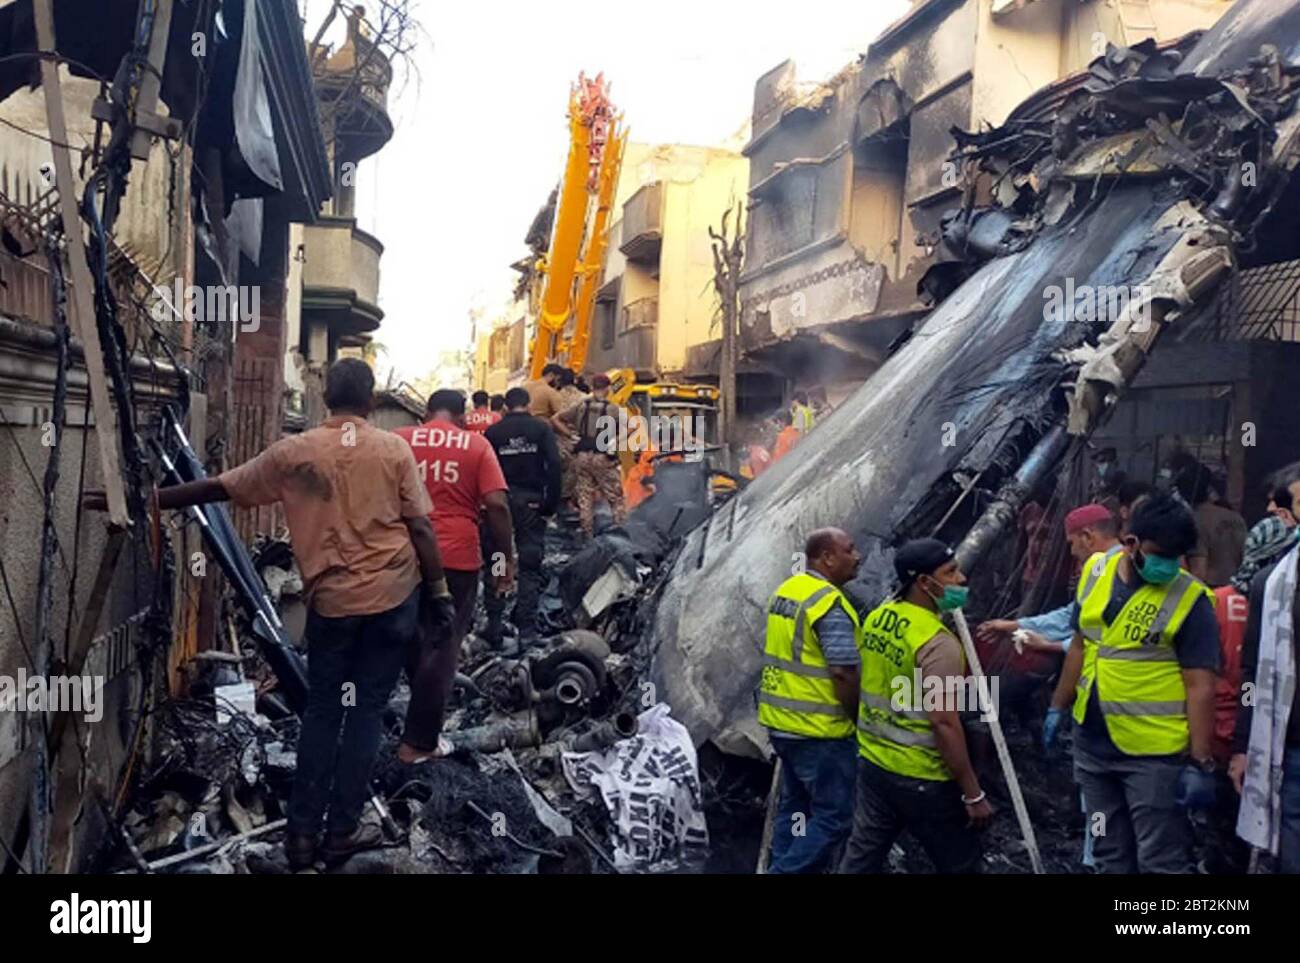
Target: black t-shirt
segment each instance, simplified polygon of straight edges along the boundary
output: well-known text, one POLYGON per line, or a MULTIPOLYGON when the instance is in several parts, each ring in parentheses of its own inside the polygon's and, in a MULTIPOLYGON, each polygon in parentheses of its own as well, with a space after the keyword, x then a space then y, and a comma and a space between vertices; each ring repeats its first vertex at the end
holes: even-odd
POLYGON ((506 412, 500 421, 485 431, 485 436, 494 449, 510 491, 527 495, 535 495, 543 499, 542 512, 547 515, 555 510, 561 493, 561 462, 554 431, 548 423, 524 411, 506 412))
MULTIPOLYGON (((1221 664, 1221 650, 1217 620, 1213 605, 1207 596, 1201 595, 1196 601, 1174 637, 1173 646, 1181 669, 1202 669, 1219 672, 1221 664)), ((1083 722, 1076 732, 1076 741, 1092 756, 1125 757, 1110 737, 1099 705, 1098 688, 1095 683, 1091 688, 1083 722)), ((1110 625, 1119 615, 1123 607, 1143 583, 1139 576, 1134 575, 1136 582, 1130 583, 1124 579, 1122 561, 1114 581, 1111 596, 1103 615, 1105 622, 1110 625)), ((1079 633, 1079 608, 1076 604, 1071 617, 1074 631, 1079 633)))

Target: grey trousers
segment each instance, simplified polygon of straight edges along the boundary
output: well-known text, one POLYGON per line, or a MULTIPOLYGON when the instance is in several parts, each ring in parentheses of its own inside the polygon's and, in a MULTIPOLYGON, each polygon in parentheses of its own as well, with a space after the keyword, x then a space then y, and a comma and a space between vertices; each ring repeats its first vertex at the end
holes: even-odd
POLYGON ((1087 806, 1086 832, 1094 834, 1093 855, 1097 872, 1112 874, 1186 874, 1194 871, 1190 825, 1185 811, 1174 802, 1183 763, 1163 757, 1124 756, 1115 758, 1095 756, 1075 741, 1075 776, 1087 806))
POLYGON ((940 874, 980 873, 982 862, 980 836, 970 825, 956 782, 919 779, 895 774, 859 757, 852 830, 838 872, 842 874, 876 874, 884 872, 888 856, 895 841, 906 829, 919 842, 940 874))

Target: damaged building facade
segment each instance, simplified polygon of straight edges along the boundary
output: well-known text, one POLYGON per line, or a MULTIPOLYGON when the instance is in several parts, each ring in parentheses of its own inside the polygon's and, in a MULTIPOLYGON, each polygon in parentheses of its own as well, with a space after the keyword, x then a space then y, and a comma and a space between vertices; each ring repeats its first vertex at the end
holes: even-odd
POLYGON ((594 370, 630 367, 655 379, 700 378, 717 375, 716 368, 689 365, 694 349, 716 338, 716 300, 711 289, 713 266, 707 231, 745 190, 748 164, 741 154, 720 148, 683 145, 653 145, 631 142, 627 147, 614 205, 622 214, 612 222, 601 287, 597 292, 588 365, 594 370))
POLYGON ((313 222, 331 190, 301 22, 291 1, 247 0, 211 4, 17 0, 0 8, 0 117, 0 204, 6 240, 0 258, 0 480, 6 506, 0 521, 3 601, 0 617, 0 675, 89 676, 103 683, 97 712, 52 714, 0 711, 0 834, 7 868, 87 868, 111 832, 133 768, 148 755, 158 701, 182 690, 191 657, 228 636, 215 570, 208 576, 191 562, 202 545, 194 529, 150 520, 149 493, 177 456, 178 428, 212 470, 252 454, 280 434, 291 224, 313 222), (80 508, 82 490, 106 491, 110 519, 80 508), (85 230, 86 258, 73 257, 85 230), (138 121, 134 128, 124 108, 130 101, 138 121))
POLYGON ((290 232, 289 325, 286 338, 285 373, 290 385, 286 393, 285 428, 291 430, 320 423, 325 414, 322 396, 324 370, 341 355, 361 356, 385 316, 379 305, 380 267, 384 246, 379 238, 359 226, 356 201, 358 185, 365 183, 359 169, 362 162, 380 151, 392 139, 393 127, 387 108, 387 97, 394 73, 390 61, 366 28, 363 8, 357 7, 348 14, 346 39, 336 51, 321 43, 308 49, 321 116, 322 132, 332 174, 332 196, 312 223, 295 223, 290 232))
POLYGON ((865 53, 824 83, 801 80, 789 60, 768 72, 755 83, 751 138, 744 151, 750 160, 749 215, 745 266, 741 281, 741 338, 746 359, 766 368, 776 388, 754 375, 752 389, 780 395, 780 378, 806 388, 823 389, 835 405, 880 367, 893 340, 927 312, 934 299, 920 283, 939 255, 941 216, 959 200, 962 188, 949 155, 952 129, 977 130, 999 126, 1022 100, 1061 78, 1078 74, 1110 44, 1126 47, 1144 40, 1168 41, 1213 24, 1230 5, 1226 0, 1176 0, 1133 3, 1063 0, 923 0, 873 41, 865 53))

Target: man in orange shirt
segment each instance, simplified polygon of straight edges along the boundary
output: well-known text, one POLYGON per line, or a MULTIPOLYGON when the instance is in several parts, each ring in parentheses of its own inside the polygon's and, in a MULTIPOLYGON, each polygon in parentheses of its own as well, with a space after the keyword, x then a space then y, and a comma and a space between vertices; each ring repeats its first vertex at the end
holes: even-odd
POLYGON ((446 754, 451 747, 441 734, 447 700, 454 680, 461 643, 473 620, 482 558, 479 523, 482 510, 495 551, 492 563, 498 592, 507 592, 514 581, 515 557, 507 485, 491 443, 483 435, 464 428, 465 400, 462 392, 445 388, 434 393, 427 403, 427 421, 421 426, 400 428, 394 433, 406 441, 415 456, 418 473, 433 504, 431 517, 457 614, 449 637, 436 647, 427 642, 407 666, 411 681, 411 701, 397 758, 409 764, 446 754))
POLYGON ((654 460, 658 450, 651 446, 640 453, 623 482, 624 502, 627 510, 631 511, 653 494, 654 490, 653 480, 655 468, 654 460))
MULTIPOLYGON (((453 610, 428 512, 431 507, 409 447, 368 422, 375 382, 369 366, 358 359, 343 359, 329 368, 324 395, 331 416, 319 427, 279 440, 251 460, 218 476, 166 488, 157 495, 162 510, 228 500, 244 507, 282 502, 308 599, 309 693, 297 747, 297 766, 287 817, 286 849, 292 869, 304 869, 315 860, 319 831, 328 808, 328 831, 321 853, 329 863, 383 842, 377 827, 358 825, 381 735, 381 717, 411 645, 420 633, 421 595, 425 594, 427 627, 436 632, 450 626, 453 610)), ((86 508, 102 509, 102 493, 87 493, 86 508)))
POLYGON ((776 420, 782 427, 777 436, 771 458, 772 463, 779 461, 801 440, 802 434, 793 424, 791 412, 783 410, 777 413, 776 420))

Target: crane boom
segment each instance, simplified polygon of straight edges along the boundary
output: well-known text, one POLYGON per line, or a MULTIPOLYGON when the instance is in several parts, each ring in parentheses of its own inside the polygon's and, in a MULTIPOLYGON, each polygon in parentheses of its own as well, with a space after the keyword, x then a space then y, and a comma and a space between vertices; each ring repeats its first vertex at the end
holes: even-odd
POLYGON ((590 324, 591 306, 582 300, 592 301, 602 267, 609 214, 626 136, 609 100, 603 74, 590 81, 581 73, 569 101, 570 145, 549 248, 541 268, 544 284, 529 364, 529 378, 539 378, 546 364, 564 352, 569 365, 579 372, 585 362, 590 333, 582 327, 590 324), (567 341, 560 340, 571 316, 575 317, 575 330, 567 341), (575 313, 574 285, 581 272, 582 288, 575 313), (592 196, 598 197, 589 231, 588 222, 592 196), (586 256, 581 252, 586 239, 586 256))
POLYGON ((596 292, 601 280, 608 237, 610 212, 612 208, 627 139, 626 132, 616 131, 611 137, 603 157, 599 177, 599 190, 593 223, 581 271, 581 279, 576 305, 574 329, 566 349, 566 363, 576 372, 581 372, 585 367, 590 339, 590 327, 596 292))

